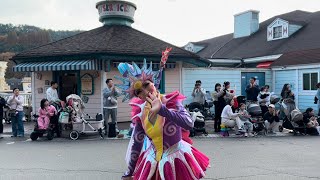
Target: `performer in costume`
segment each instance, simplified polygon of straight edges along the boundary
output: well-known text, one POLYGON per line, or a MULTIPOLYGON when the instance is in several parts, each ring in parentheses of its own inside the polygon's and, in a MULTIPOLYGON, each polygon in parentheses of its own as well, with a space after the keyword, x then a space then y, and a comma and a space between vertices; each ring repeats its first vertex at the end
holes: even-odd
POLYGON ((123 77, 115 77, 124 83, 116 86, 122 89, 126 99, 131 99, 130 104, 132 108, 132 119, 135 125, 132 135, 133 141, 130 145, 131 146, 129 155, 128 169, 122 179, 150 180, 148 179, 161 180, 187 180, 200 179, 204 177, 205 171, 209 166, 209 158, 205 155, 196 149, 189 143, 182 139, 182 129, 189 130, 194 126, 190 116, 181 104, 185 97, 177 91, 166 95, 160 94, 156 88, 160 83, 161 74, 167 60, 170 49, 166 49, 163 53, 160 70, 157 72, 152 71, 152 62, 148 69, 145 61, 141 69, 133 62, 132 66, 126 63, 120 63, 118 68, 123 77), (145 136, 147 136, 151 143, 145 151, 141 152, 145 136))

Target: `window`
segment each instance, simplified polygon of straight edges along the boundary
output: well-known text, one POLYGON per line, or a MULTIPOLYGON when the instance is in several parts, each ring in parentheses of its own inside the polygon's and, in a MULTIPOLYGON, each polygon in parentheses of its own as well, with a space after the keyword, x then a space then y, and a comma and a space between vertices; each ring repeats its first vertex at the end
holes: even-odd
POLYGON ((274 27, 273 30, 273 38, 281 38, 282 36, 282 26, 276 26, 278 27, 274 27))
POLYGON ((318 82, 318 73, 304 73, 303 76, 303 90, 316 90, 317 88, 315 87, 318 82))

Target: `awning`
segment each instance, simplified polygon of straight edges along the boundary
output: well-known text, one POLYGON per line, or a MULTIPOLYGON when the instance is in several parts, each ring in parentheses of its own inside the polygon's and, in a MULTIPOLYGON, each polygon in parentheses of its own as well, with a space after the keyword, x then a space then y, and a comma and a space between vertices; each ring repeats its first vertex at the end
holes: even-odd
POLYGON ((272 61, 266 61, 268 62, 263 62, 258 64, 256 67, 259 68, 270 68, 270 65, 274 62, 272 61))
MULTIPOLYGON (((174 69, 176 67, 176 63, 166 63, 165 68, 168 69, 174 69)), ((160 65, 160 63, 152 63, 152 67, 154 71, 155 70, 159 69, 160 65)), ((135 63, 141 68, 143 66, 143 62, 139 63, 141 62, 137 63, 137 62, 135 63)), ((114 67, 117 67, 118 66, 120 62, 115 62, 113 63, 114 67)), ((150 62, 147 63, 147 64, 149 68, 150 62)))
POLYGON ((31 62, 24 62, 17 65, 13 67, 13 71, 16 72, 28 72, 47 71, 51 71, 72 70, 102 70, 102 61, 96 60, 73 60, 71 61, 61 61, 31 62))

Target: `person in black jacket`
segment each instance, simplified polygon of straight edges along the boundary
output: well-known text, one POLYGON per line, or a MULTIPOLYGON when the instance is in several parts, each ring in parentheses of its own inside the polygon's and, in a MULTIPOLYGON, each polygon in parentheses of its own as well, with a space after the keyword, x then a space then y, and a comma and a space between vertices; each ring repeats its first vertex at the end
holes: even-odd
POLYGON ((212 94, 213 100, 214 98, 215 111, 214 126, 215 132, 220 132, 221 118, 221 114, 226 104, 224 97, 226 95, 226 91, 224 91, 221 89, 221 85, 222 84, 218 83, 216 84, 215 85, 215 89, 213 93, 212 94))
POLYGON ((3 109, 6 104, 6 100, 2 97, 0 97, 0 133, 3 133, 3 109))
POLYGON ((315 116, 314 110, 312 108, 308 108, 307 107, 306 112, 303 113, 303 125, 302 122, 298 123, 299 127, 300 126, 306 125, 307 126, 306 133, 310 135, 319 135, 319 131, 320 129, 319 124, 316 117, 315 116))
POLYGON ((268 133, 273 134, 275 134, 275 132, 279 127, 279 122, 280 122, 278 114, 279 114, 279 111, 276 111, 275 106, 272 104, 271 103, 268 107, 268 112, 265 113, 263 117, 264 121, 265 121, 265 125, 267 129, 268 133))
POLYGON ((250 83, 246 88, 247 100, 250 101, 257 102, 258 100, 257 98, 260 91, 259 87, 256 83, 256 79, 255 77, 251 77, 250 79, 250 83))

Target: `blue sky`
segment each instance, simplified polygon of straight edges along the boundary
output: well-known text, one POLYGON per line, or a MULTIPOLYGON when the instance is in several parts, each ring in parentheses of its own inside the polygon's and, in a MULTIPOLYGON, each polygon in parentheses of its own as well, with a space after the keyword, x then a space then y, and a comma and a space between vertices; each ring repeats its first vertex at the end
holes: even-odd
MULTIPOLYGON (((233 32, 233 15, 251 9, 260 10, 260 22, 276 15, 296 10, 303 10, 313 12, 320 10, 320 0, 128 0, 137 4, 137 10, 135 16, 135 21, 133 27, 144 32, 179 46, 185 45, 188 41, 198 41, 233 32)), ((26 24, 33 25, 48 29, 61 30, 76 30, 74 29, 89 30, 101 26, 101 24, 98 20, 98 13, 95 7, 97 0, 0 0, 0 23, 26 24)))

